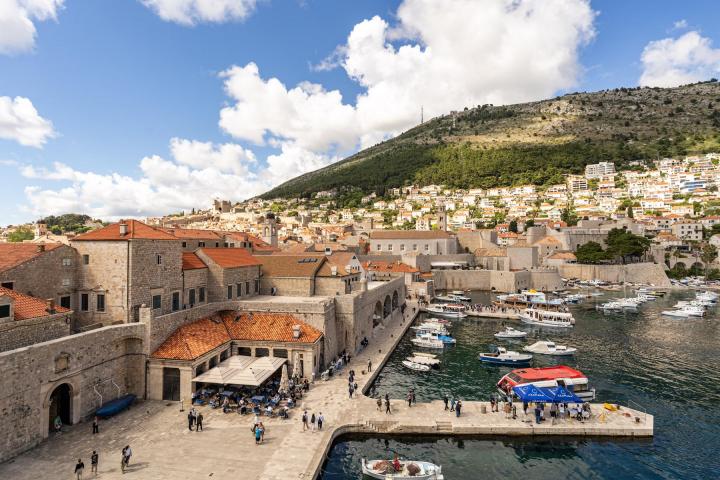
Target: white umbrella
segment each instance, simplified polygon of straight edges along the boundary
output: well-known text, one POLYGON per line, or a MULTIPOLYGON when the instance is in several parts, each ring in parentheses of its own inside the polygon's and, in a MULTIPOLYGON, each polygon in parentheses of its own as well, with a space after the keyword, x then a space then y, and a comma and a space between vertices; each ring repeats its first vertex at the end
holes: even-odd
POLYGON ((299 363, 299 354, 295 352, 294 357, 293 372, 293 376, 299 378, 299 373, 300 368, 299 363))
POLYGON ((288 373, 287 364, 284 364, 282 368, 280 384, 279 389, 279 391, 284 392, 288 392, 289 388, 289 380, 288 373))

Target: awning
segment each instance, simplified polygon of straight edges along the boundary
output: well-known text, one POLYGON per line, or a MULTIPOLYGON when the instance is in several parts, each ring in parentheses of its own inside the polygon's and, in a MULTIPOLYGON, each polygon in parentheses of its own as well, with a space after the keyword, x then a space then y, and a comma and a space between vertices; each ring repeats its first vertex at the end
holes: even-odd
POLYGON ((192 379, 195 382, 230 385, 259 386, 265 381, 286 362, 286 359, 273 357, 254 357, 239 355, 235 355, 230 357, 211 369, 192 379))
POLYGON ((550 397, 544 392, 533 384, 528 384, 526 385, 516 386, 512 388, 513 392, 518 396, 521 401, 526 402, 552 402, 552 398, 550 397))
POLYGON ((562 386, 556 386, 558 387, 542 388, 540 389, 550 397, 554 403, 583 403, 582 399, 573 393, 562 386))

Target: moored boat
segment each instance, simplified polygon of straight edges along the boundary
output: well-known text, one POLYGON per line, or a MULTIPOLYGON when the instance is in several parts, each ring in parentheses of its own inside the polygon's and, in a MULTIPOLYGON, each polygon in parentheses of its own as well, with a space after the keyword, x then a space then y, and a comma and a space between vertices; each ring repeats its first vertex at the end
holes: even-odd
POLYGON ((576 353, 577 349, 573 347, 569 347, 562 345, 557 345, 551 341, 538 341, 533 344, 525 347, 522 350, 529 352, 539 354, 561 356, 573 355, 576 353))
POLYGON ((463 312, 465 312, 467 308, 465 305, 453 304, 431 304, 426 307, 426 311, 429 313, 432 313, 436 315, 445 316, 451 318, 465 318, 467 315, 463 312))
POLYGON ((442 471, 442 467, 429 462, 405 460, 401 461, 396 458, 394 461, 382 460, 367 460, 362 458, 362 473, 368 477, 383 480, 445 480, 442 471))
POLYGON ((554 327, 568 328, 573 326, 575 322, 571 313, 567 312, 548 310, 537 308, 526 308, 519 315, 521 321, 527 324, 554 327))
POLYGON ((440 365, 441 361, 433 356, 435 355, 429 356, 424 355, 417 353, 413 353, 413 355, 406 358, 407 361, 410 362, 431 367, 437 367, 440 365))
POLYGON ((407 359, 402 361, 402 364, 407 368, 412 370, 421 372, 425 372, 429 371, 431 367, 428 365, 421 364, 407 359))
POLYGON ((502 347, 498 347, 496 352, 486 353, 480 353, 478 357, 479 360, 484 363, 498 365, 525 366, 529 366, 533 355, 523 354, 513 351, 508 351, 502 347))
POLYGON ((438 349, 443 349, 445 344, 442 341, 428 337, 417 337, 410 340, 416 346, 425 348, 438 349))
POLYGON ((546 367, 517 369, 503 376, 497 384, 498 391, 505 396, 512 395, 512 388, 516 386, 532 384, 539 388, 561 386, 565 388, 576 395, 584 401, 592 401, 595 397, 595 389, 589 387, 588 378, 580 371, 564 365, 546 367))
POLYGON ((494 334, 495 337, 501 339, 514 339, 523 338, 527 336, 527 332, 521 331, 508 326, 502 331, 494 334))

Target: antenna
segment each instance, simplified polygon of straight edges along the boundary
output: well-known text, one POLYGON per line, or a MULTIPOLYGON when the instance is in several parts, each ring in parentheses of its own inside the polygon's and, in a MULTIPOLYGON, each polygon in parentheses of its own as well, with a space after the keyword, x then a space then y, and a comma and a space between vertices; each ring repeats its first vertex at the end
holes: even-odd
POLYGON ((424 108, 421 104, 421 115, 420 124, 423 124, 424 122, 424 108))

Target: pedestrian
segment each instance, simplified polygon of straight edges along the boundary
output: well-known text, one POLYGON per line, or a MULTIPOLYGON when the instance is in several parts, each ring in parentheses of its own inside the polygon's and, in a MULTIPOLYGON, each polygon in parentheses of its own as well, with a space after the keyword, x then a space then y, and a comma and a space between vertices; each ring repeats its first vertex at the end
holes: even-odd
POLYGON ((82 474, 84 470, 84 464, 81 459, 78 459, 74 472, 76 475, 77 480, 82 480, 82 474))
POLYGON ((322 412, 320 412, 317 419, 318 430, 321 432, 324 421, 324 417, 322 414, 322 412))
POLYGON ((382 399, 383 398, 379 397, 377 399, 377 410, 380 411, 381 411, 382 407, 382 399))
POLYGON ((443 397, 444 406, 444 410, 446 410, 446 412, 449 408, 448 403, 449 403, 449 399, 446 393, 443 397))
POLYGON ((523 411, 526 416, 529 406, 528 402, 524 401, 523 404, 523 411))
POLYGON ((460 400, 458 400, 455 406, 456 417, 460 417, 462 404, 460 400))
POLYGON ((265 429, 263 422, 260 422, 259 425, 261 436, 261 443, 264 443, 264 439, 265 429))
POLYGON ((308 421, 308 417, 307 410, 305 410, 302 416, 303 430, 304 431, 309 428, 308 421))
POLYGON ((491 396, 490 401, 491 408, 491 412, 495 412, 496 401, 494 396, 491 396))
POLYGON ((255 444, 258 445, 260 444, 262 434, 260 425, 258 424, 257 423, 254 427, 255 440, 255 444))
POLYGON ((357 382, 354 382, 353 385, 353 391, 356 392, 358 391, 358 386, 357 382))
POLYGON ((411 389, 411 399, 413 404, 417 403, 416 402, 416 397, 414 389, 411 389))
POLYGON ((129 467, 129 465, 130 459, 132 455, 132 451, 129 445, 127 445, 124 450, 124 454, 125 466, 128 467, 129 467))
POLYGON ((410 391, 408 391, 407 396, 408 407, 411 407, 412 405, 412 395, 410 391))
POLYGON ((94 434, 98 434, 99 432, 99 420, 97 416, 95 416, 93 420, 92 429, 92 433, 94 434))
POLYGON ((367 366, 368 372, 371 372, 372 370, 372 363, 371 359, 368 360, 368 364, 367 366))
POLYGON ((455 411, 456 402, 454 398, 450 400, 450 411, 455 411))
POLYGON ((562 420, 566 419, 565 418, 565 405, 562 403, 561 402, 558 406, 558 418, 562 420))
POLYGON ((95 473, 97 476, 98 470, 99 456, 97 452, 93 450, 91 457, 91 473, 95 473))
POLYGON ((540 424, 541 418, 541 413, 540 406, 536 404, 534 411, 535 415, 536 424, 540 424))
POLYGON ((387 414, 391 414, 390 403, 390 401, 388 397, 386 395, 385 403, 386 409, 385 413, 387 414))
POLYGON ((125 459, 126 447, 122 449, 121 464, 121 470, 124 475, 125 472, 125 466, 126 468, 125 459))
POLYGON ((349 398, 352 399, 353 397, 353 393, 354 391, 353 386, 351 383, 348 388, 349 392, 349 398))
POLYGON ((314 433, 316 426, 316 417, 314 411, 311 416, 310 422, 311 426, 311 431, 314 433))
POLYGON ((202 413, 198 413, 196 420, 196 432, 204 430, 203 429, 203 417, 202 413))
POLYGON ((188 420, 188 427, 190 431, 192 431, 195 419, 192 413, 192 411, 189 411, 187 416, 188 420))

